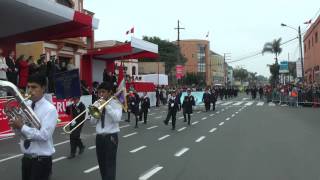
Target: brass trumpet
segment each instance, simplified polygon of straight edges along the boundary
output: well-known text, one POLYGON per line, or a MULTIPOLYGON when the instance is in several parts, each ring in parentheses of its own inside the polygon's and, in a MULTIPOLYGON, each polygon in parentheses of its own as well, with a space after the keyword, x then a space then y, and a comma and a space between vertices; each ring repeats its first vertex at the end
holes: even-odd
POLYGON ((111 100, 116 98, 116 96, 113 96, 107 100, 101 98, 93 103, 93 104, 88 107, 87 110, 86 110, 82 112, 68 123, 63 127, 63 131, 67 134, 70 134, 82 125, 87 119, 85 119, 78 124, 78 125, 73 128, 69 130, 67 128, 73 123, 80 117, 85 113, 89 112, 88 113, 88 114, 97 119, 100 119, 101 117, 103 108, 108 104, 111 100))

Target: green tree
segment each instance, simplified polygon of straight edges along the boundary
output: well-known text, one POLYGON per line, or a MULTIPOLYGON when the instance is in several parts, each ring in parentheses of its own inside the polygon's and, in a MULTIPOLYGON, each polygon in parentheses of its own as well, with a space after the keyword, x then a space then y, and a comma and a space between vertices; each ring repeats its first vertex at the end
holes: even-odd
MULTIPOLYGON (((158 49, 159 57, 156 61, 165 62, 165 72, 166 74, 170 74, 177 64, 183 64, 186 62, 186 58, 181 54, 180 50, 177 45, 173 43, 166 40, 163 40, 158 37, 152 37, 144 36, 143 39, 144 40, 158 45, 158 49), (178 62, 178 57, 180 60, 180 62, 178 62)), ((145 59, 144 61, 154 62, 156 60, 152 59, 145 59)))
POLYGON ((274 39, 273 42, 269 42, 265 43, 262 52, 262 54, 266 53, 270 53, 274 54, 275 58, 275 64, 271 65, 270 66, 270 71, 271 75, 270 82, 272 84, 277 84, 279 80, 279 72, 278 57, 281 53, 282 52, 281 43, 281 38, 277 39, 274 39))
POLYGON ((242 83, 245 79, 246 81, 248 77, 248 71, 245 69, 240 67, 236 67, 233 71, 233 74, 234 78, 242 83))

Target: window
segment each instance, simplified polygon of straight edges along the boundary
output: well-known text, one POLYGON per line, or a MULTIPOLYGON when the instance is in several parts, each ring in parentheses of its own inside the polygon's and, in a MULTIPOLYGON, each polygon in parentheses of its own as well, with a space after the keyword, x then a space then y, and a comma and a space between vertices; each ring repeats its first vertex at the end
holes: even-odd
POLYGON ((307 50, 306 44, 304 44, 304 52, 308 51, 307 50))
POLYGON ((319 42, 318 41, 318 32, 316 32, 315 35, 315 43, 319 42))
POLYGON ((198 72, 205 72, 205 50, 206 46, 202 44, 198 44, 197 56, 198 60, 198 72))
POLYGON ((132 75, 136 75, 136 67, 134 65, 132 68, 132 75))
POLYGON ((56 0, 57 3, 64 5, 68 7, 73 8, 74 4, 73 4, 72 0, 56 0))
POLYGON ((309 38, 308 44, 308 48, 310 51, 310 40, 309 38))

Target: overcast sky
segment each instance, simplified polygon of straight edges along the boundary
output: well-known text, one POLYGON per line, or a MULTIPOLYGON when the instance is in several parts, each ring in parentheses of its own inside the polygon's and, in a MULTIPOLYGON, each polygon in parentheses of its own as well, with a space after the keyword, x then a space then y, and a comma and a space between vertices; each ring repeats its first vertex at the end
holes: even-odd
MULTIPOLYGON (((95 17, 100 20, 99 28, 95 33, 96 40, 113 40, 124 41, 130 38, 124 34, 129 29, 134 26, 135 28, 135 37, 140 38, 145 35, 148 36, 157 36, 163 39, 173 41, 177 39, 177 33, 174 29, 177 25, 177 20, 181 20, 181 26, 187 29, 181 31, 181 39, 206 39, 207 32, 209 32, 210 49, 220 54, 227 53, 231 53, 231 60, 235 60, 261 51, 265 42, 271 41, 276 38, 282 38, 284 42, 297 36, 297 32, 291 29, 279 26, 282 22, 297 28, 300 24, 303 33, 308 26, 303 24, 306 20, 313 19, 319 15, 320 4, 319 0, 268 0, 263 1, 257 0, 244 0, 240 1, 234 0, 198 0, 194 1, 188 0, 116 0, 112 1, 104 0, 84 0, 84 7, 89 10, 95 12, 95 17)), ((234 67, 241 66, 253 72, 266 76, 270 75, 267 65, 274 62, 273 56, 266 54, 263 56, 259 56, 235 63, 229 64, 234 67)), ((283 46, 283 51, 279 59, 288 59, 288 52, 291 61, 295 60, 299 57, 298 40, 296 40, 283 46)))

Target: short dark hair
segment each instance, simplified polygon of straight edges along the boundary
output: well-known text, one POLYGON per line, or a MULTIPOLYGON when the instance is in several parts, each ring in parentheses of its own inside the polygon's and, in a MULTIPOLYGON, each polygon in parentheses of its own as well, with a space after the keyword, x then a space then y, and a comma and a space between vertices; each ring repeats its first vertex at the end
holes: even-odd
POLYGON ((108 82, 103 82, 98 86, 98 90, 101 89, 107 90, 108 91, 112 91, 113 89, 113 84, 112 83, 107 81, 108 82))
POLYGON ((44 87, 48 84, 47 83, 45 76, 44 76, 39 73, 34 73, 36 74, 31 74, 33 75, 29 76, 28 81, 30 83, 34 83, 38 84, 43 87, 44 87))

